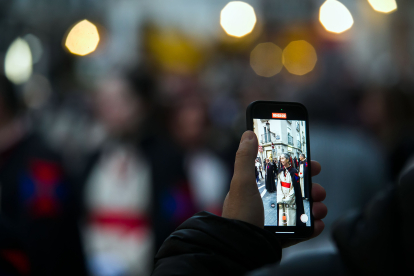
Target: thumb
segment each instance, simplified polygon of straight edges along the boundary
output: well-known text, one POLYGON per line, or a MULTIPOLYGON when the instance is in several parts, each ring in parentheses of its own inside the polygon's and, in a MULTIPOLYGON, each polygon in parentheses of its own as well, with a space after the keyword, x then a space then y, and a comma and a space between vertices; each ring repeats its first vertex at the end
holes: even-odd
POLYGON ((222 216, 226 218, 235 219, 243 221, 257 226, 263 228, 264 224, 264 210, 263 205, 259 191, 255 181, 254 162, 256 158, 258 149, 258 143, 256 135, 251 131, 246 131, 243 135, 236 155, 234 173, 230 186, 230 190, 224 202, 222 216))
POLYGON ((230 188, 232 191, 241 189, 246 192, 250 192, 250 188, 252 192, 257 192, 257 188, 256 185, 252 185, 257 182, 255 182, 254 163, 257 156, 258 147, 258 143, 257 138, 254 132, 250 131, 246 131, 242 136, 238 151, 237 150, 235 161, 234 173, 230 188), (247 185, 244 183, 253 183, 251 185, 247 185))

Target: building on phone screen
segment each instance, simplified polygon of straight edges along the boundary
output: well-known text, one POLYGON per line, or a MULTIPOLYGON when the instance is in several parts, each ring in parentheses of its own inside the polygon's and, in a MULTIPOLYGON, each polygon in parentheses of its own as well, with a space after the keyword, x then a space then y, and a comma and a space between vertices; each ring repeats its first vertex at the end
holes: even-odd
POLYGON ((262 160, 267 158, 271 159, 278 158, 281 153, 287 152, 291 154, 292 158, 296 157, 298 160, 301 153, 307 156, 306 147, 306 122, 304 121, 269 119, 253 119, 253 129, 258 138, 259 148, 258 156, 262 160))

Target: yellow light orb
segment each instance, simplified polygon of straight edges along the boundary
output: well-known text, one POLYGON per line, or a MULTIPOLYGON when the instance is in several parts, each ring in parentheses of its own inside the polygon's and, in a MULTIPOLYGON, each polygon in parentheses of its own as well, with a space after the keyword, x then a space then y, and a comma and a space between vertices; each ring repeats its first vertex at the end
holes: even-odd
POLYGON ((253 50, 250 55, 250 65, 257 75, 265 77, 271 77, 275 75, 280 72, 283 67, 282 60, 282 49, 276 45, 270 42, 262 43, 257 45, 253 50))
POLYGON ((8 79, 15 84, 21 84, 27 81, 30 77, 32 73, 32 55, 28 43, 23 39, 17 37, 12 43, 8 49, 5 57, 4 66, 5 74, 8 79))
POLYGON ((220 24, 226 33, 231 36, 237 37, 241 37, 251 33, 256 23, 256 16, 253 7, 248 4, 244 2, 238 1, 234 1, 228 3, 222 10, 220 16, 220 24))
POLYGON ((327 31, 335 33, 341 33, 351 28, 354 22, 352 16, 350 12, 343 4, 338 1, 334 0, 328 0, 324 2, 320 8, 319 19, 321 23, 327 31))
POLYGON ((83 20, 76 24, 70 31, 67 36, 66 40, 65 45, 70 52, 77 55, 83 56, 87 55, 91 53, 95 50, 99 43, 100 37, 96 26, 87 20, 83 20))
POLYGON ((375 11, 381 12, 384 13, 389 13, 394 11, 397 9, 397 5, 395 0, 368 0, 369 3, 375 11))
POLYGON ((313 46, 307 42, 303 40, 294 41, 289 44, 283 51, 282 56, 282 60, 283 64, 287 70, 291 73, 295 75, 304 75, 308 73, 313 70, 316 64, 317 60, 317 55, 315 50, 313 46))

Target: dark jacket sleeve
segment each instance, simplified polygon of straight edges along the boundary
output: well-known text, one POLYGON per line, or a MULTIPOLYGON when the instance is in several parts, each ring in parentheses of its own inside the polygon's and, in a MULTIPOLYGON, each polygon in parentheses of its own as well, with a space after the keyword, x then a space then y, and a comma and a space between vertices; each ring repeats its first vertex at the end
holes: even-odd
POLYGON ((155 260, 155 268, 152 275, 242 275, 249 271, 256 269, 265 265, 280 261, 281 257, 281 247, 275 236, 271 232, 241 221, 227 219, 205 212, 200 212, 180 225, 166 240, 156 255, 155 260))

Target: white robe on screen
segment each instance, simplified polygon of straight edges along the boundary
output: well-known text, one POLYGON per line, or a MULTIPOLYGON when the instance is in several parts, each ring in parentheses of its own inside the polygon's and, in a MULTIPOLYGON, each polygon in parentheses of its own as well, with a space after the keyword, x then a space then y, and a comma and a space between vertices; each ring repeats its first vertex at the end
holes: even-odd
POLYGON ((284 170, 286 171, 282 171, 278 174, 277 191, 277 201, 279 209, 279 219, 278 226, 285 226, 284 224, 283 217, 286 216, 287 222, 287 226, 296 226, 296 204, 295 191, 292 182, 291 175, 288 170, 284 170), (290 184, 289 188, 282 186, 284 182, 290 184), (281 209, 283 203, 285 204, 285 213, 282 207, 281 209))

